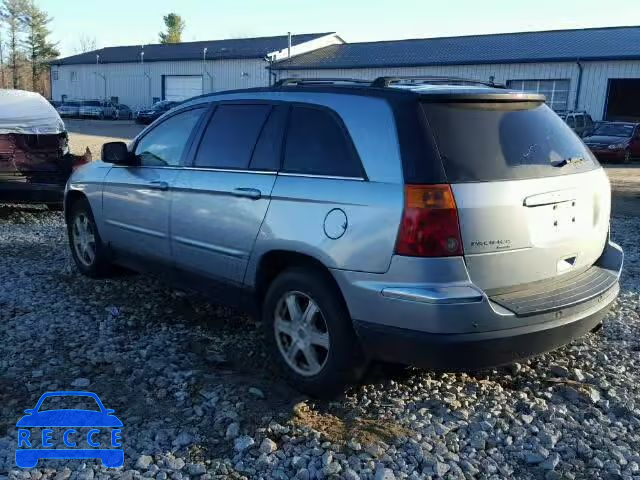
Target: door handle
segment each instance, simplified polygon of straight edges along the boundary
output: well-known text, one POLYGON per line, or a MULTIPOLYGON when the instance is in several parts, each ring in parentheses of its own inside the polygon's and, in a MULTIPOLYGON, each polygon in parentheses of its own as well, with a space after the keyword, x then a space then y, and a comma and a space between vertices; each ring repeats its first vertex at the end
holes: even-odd
POLYGON ((149 184, 150 187, 154 189, 163 190, 168 190, 169 186, 168 182, 162 181, 151 181, 149 184))
POLYGON ((233 189, 233 195, 241 197, 244 197, 256 200, 261 198, 262 195, 260 190, 253 188, 249 188, 242 187, 233 189))

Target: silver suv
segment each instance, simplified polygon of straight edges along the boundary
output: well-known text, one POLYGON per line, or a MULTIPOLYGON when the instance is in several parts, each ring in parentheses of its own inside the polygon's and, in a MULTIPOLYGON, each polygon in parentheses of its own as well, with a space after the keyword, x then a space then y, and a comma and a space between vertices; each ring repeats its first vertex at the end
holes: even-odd
POLYGON ((116 264, 143 272, 161 272, 177 285, 204 291, 217 302, 243 307, 262 317, 266 343, 280 369, 299 389, 315 395, 331 395, 359 378, 371 358, 445 370, 472 369, 505 364, 553 349, 598 327, 618 294, 623 251, 609 239, 610 187, 606 174, 584 144, 544 102, 544 97, 461 80, 382 78, 371 83, 323 80, 282 82, 274 87, 218 93, 194 98, 169 111, 138 135, 131 144, 109 143, 103 147, 102 160, 76 170, 66 186, 65 211, 72 254, 80 271, 91 277, 108 275, 116 264))

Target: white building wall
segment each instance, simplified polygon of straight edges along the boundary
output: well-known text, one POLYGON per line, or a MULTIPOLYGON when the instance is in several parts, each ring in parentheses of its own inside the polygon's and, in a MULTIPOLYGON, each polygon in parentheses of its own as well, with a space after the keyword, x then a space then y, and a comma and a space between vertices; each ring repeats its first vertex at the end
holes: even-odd
MULTIPOLYGON (((326 77, 373 79, 380 76, 408 75, 413 76, 425 75, 462 77, 483 80, 489 80, 492 75, 496 83, 505 83, 510 80, 570 79, 569 108, 574 109, 578 82, 579 70, 576 62, 550 62, 543 63, 497 64, 420 67, 386 68, 340 69, 281 70, 277 71, 278 78, 297 77, 307 77, 311 78, 326 77)), ((613 61, 609 62, 582 62, 583 70, 579 101, 576 110, 586 110, 597 120, 603 117, 607 93, 608 78, 640 78, 640 61, 613 61)))
POLYGON ((204 93, 233 89, 265 86, 269 83, 268 63, 261 59, 247 59, 245 60, 182 61, 136 63, 127 63, 71 65, 52 66, 52 98, 59 101, 62 95, 66 95, 68 99, 99 99, 117 96, 121 102, 135 108, 151 105, 153 97, 162 98, 162 75, 202 75, 204 93))

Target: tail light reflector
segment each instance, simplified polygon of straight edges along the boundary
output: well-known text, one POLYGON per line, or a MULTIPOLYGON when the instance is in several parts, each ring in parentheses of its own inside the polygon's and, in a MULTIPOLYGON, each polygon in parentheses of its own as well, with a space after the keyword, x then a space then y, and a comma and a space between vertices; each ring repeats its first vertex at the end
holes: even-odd
POLYGON ((405 199, 403 215, 396 244, 396 253, 400 255, 424 257, 435 257, 458 256, 462 255, 463 251, 457 211, 456 205, 450 185, 442 184, 438 185, 405 185, 405 199))

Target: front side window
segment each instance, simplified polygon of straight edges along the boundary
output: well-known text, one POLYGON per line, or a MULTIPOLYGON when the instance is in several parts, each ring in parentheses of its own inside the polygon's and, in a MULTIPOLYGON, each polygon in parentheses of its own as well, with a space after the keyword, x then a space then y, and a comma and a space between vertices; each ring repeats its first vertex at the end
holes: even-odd
POLYGON ((294 106, 291 112, 285 150, 283 168, 284 172, 303 174, 348 177, 363 177, 362 169, 359 161, 343 129, 336 118, 327 110, 309 107, 294 106))
POLYGON ((203 135, 195 161, 195 167, 202 167, 240 169, 247 169, 258 138, 272 107, 265 104, 248 105, 240 104, 225 104, 218 106, 203 135))
POLYGON ((172 116, 155 127, 140 140, 135 149, 135 154, 140 166, 175 166, 180 165, 182 156, 188 140, 201 115, 206 111, 204 107, 185 111, 172 116))

